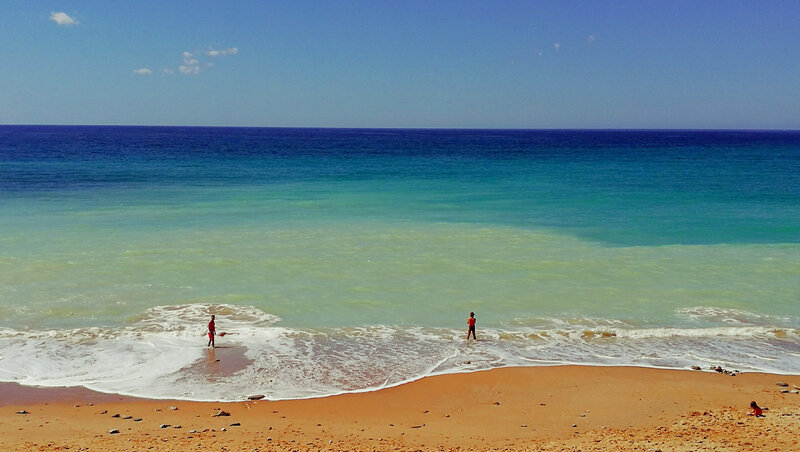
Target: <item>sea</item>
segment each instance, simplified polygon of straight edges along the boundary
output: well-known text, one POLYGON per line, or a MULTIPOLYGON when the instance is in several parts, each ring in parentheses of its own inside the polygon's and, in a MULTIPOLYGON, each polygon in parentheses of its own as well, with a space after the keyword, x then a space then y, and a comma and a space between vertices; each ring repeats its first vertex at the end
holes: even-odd
POLYGON ((98 391, 153 398, 233 402, 257 393, 275 401, 381 389, 433 375, 515 366, 588 365, 688 369, 694 366, 800 375, 800 131, 571 130, 442 130, 68 126, 0 126, 0 380, 34 386, 81 386, 98 391), (206 324, 216 315, 216 349, 207 348, 206 324), (470 311, 477 317, 477 341, 465 339, 470 311))

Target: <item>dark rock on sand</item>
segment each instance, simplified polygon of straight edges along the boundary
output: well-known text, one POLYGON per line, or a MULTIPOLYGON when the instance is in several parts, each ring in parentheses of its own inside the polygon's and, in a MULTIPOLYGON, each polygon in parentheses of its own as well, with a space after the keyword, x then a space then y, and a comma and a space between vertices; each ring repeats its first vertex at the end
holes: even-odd
POLYGON ((109 431, 109 434, 116 434, 120 433, 118 429, 113 429, 109 431))
POLYGON ((246 397, 249 400, 260 400, 266 397, 264 396, 266 395, 251 395, 246 397))

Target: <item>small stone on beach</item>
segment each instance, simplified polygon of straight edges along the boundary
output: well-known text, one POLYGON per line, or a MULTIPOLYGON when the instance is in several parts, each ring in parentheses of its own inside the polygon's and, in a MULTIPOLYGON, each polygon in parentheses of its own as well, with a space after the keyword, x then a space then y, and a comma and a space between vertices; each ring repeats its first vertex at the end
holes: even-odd
POLYGON ((111 416, 113 418, 118 418, 120 417, 120 413, 119 415, 118 413, 111 416))
POLYGON ((238 422, 230 424, 230 426, 238 426, 242 425, 238 422))
POLYGON ((167 409, 172 410, 178 410, 178 408, 174 406, 171 406, 167 409))
POLYGON ((109 431, 109 434, 116 434, 120 433, 118 429, 113 429, 109 431))
POLYGON ((168 424, 162 424, 161 423, 160 428, 164 429, 162 428, 167 428, 171 426, 168 424))
POLYGON ((17 411, 16 414, 23 415, 25 415, 30 414, 30 413, 24 410, 20 411, 17 411))
POLYGON ((260 400, 266 397, 264 396, 266 395, 251 395, 246 398, 249 400, 260 400))
POLYGON ((777 382, 776 385, 782 387, 787 387, 789 386, 788 383, 784 382, 777 382))

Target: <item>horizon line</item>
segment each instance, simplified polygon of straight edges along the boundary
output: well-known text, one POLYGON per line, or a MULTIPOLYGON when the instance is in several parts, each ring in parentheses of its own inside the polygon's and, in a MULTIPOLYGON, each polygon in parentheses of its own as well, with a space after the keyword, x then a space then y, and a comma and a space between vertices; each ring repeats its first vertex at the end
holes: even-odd
POLYGON ((720 132, 728 131, 759 132, 800 132, 800 128, 796 129, 786 128, 673 128, 643 127, 639 128, 627 127, 541 127, 537 128, 513 127, 384 127, 321 126, 266 126, 244 125, 155 125, 133 124, 0 124, 0 127, 94 127, 147 128, 176 128, 259 129, 296 129, 319 130, 358 130, 437 131, 566 131, 653 131, 720 132))

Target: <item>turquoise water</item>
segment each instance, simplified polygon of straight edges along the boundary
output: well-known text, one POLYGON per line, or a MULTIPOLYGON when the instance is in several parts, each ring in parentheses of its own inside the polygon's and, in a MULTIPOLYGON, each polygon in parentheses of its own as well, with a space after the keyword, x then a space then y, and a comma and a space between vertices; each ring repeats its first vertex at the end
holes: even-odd
POLYGON ((373 389, 439 373, 470 371, 500 366, 575 363, 683 368, 695 365, 800 374, 800 132, 444 131, 73 127, 0 127, 0 380, 45 385, 81 385, 108 392, 205 400, 234 400, 256 392, 272 398, 295 398, 373 389), (248 363, 224 381, 196 369, 206 359, 205 324, 216 313, 218 330, 234 333, 217 341, 244 348, 248 363), (468 312, 477 313, 480 342, 467 344, 463 338, 468 312))

